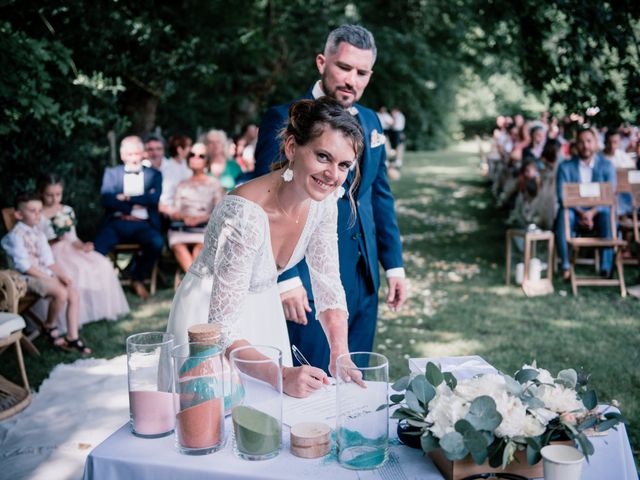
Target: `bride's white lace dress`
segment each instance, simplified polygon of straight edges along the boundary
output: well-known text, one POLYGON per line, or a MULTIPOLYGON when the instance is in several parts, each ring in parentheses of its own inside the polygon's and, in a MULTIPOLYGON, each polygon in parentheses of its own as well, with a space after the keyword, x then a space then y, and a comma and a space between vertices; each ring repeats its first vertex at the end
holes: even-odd
POLYGON ((337 207, 335 198, 331 196, 321 202, 311 202, 307 219, 299 240, 288 263, 278 271, 272 250, 268 217, 259 205, 243 197, 231 194, 224 197, 213 212, 206 229, 204 247, 184 278, 173 300, 167 331, 174 334, 176 345, 187 342, 187 330, 191 325, 208 322, 220 326, 225 346, 238 339, 245 339, 254 344, 277 346, 283 351, 283 365, 292 365, 291 352, 285 320, 277 284, 277 275, 297 264, 305 256, 309 268, 317 315, 328 309, 339 309, 347 311, 345 295, 340 278, 339 270, 337 236, 337 207))

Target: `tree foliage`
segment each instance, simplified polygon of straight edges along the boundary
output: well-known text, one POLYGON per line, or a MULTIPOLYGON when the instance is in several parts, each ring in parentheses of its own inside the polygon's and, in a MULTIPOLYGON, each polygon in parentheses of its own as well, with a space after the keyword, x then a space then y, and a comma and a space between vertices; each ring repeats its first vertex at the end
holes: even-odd
POLYGON ((217 127, 235 133, 247 121, 257 122, 266 107, 302 95, 318 76, 314 60, 330 30, 342 23, 361 23, 375 34, 379 55, 363 103, 373 108, 397 105, 406 113, 409 147, 430 148, 445 145, 457 123, 456 96, 470 74, 495 94, 496 75, 506 74, 526 87, 527 92, 543 95, 553 105, 577 111, 598 104, 603 121, 636 120, 640 103, 639 52, 639 3, 630 1, 563 0, 513 3, 502 0, 414 0, 351 2, 332 0, 182 0, 172 2, 118 0, 17 2, 8 0, 0 4, 0 60, 6 69, 0 80, 0 201, 5 205, 41 171, 58 171, 68 180, 67 200, 78 207, 81 230, 90 216, 99 214, 96 193, 104 166, 110 162, 108 134, 118 137, 128 132, 141 134, 160 127, 165 133, 196 134, 206 128, 217 127))

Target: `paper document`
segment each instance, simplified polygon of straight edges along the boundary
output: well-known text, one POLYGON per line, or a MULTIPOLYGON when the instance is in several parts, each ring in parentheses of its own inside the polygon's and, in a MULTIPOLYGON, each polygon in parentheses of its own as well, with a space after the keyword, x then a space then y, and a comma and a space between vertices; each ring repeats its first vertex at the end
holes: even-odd
MULTIPOLYGON (((301 399, 283 395, 283 423, 290 427, 301 422, 322 422, 335 429, 337 410, 337 384, 333 383, 317 391, 308 397, 301 399)), ((357 416, 375 411, 380 405, 374 403, 375 399, 381 396, 371 395, 380 388, 384 388, 386 394, 388 387, 386 382, 365 382, 369 387, 365 389, 354 383, 344 385, 341 400, 341 410, 344 415, 357 416)))
POLYGON ((436 363, 443 372, 450 372, 459 380, 467 378, 471 378, 477 375, 482 374, 497 373, 496 369, 481 357, 476 355, 470 356, 446 357, 418 358, 413 358, 409 359, 409 367, 412 374, 424 374, 428 362, 436 363))

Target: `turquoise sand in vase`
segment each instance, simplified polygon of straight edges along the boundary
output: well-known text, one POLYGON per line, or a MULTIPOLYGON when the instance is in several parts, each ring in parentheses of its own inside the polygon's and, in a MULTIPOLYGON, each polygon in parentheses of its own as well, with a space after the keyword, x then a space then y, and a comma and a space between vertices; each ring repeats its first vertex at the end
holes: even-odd
MULTIPOLYGON (((222 390, 222 383, 215 377, 212 382, 210 380, 204 381, 198 378, 189 381, 189 384, 180 390, 185 395, 181 398, 181 402, 189 402, 195 405, 213 398, 219 398, 222 390), (193 398, 189 397, 188 393, 193 393, 193 398)), ((234 379, 231 373, 229 366, 225 364, 223 373, 224 391, 224 405, 225 413, 228 414, 233 407, 242 403, 245 393, 244 388, 240 383, 239 379, 234 379), (232 382, 236 383, 232 389, 232 382)), ((208 372, 210 368, 207 364, 203 365, 210 355, 213 355, 219 351, 219 347, 215 346, 196 353, 202 357, 192 357, 186 360, 179 370, 180 377, 198 377, 208 372)))
POLYGON ((357 432, 344 428, 339 428, 336 434, 338 458, 342 466, 353 469, 362 470, 379 468, 385 463, 388 457, 388 439, 386 435, 381 436, 373 439, 368 438, 357 432))

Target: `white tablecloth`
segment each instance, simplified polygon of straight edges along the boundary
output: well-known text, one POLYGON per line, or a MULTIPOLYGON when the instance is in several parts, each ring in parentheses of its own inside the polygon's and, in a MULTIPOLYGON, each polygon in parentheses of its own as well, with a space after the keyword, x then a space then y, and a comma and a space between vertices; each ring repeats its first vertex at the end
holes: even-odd
MULTIPOLYGON (((399 444, 395 433, 396 421, 390 421, 390 454, 388 462, 381 469, 370 471, 354 471, 343 468, 338 464, 334 453, 322 458, 310 460, 297 458, 289 453, 289 431, 285 426, 283 448, 280 454, 274 459, 256 462, 245 461, 237 458, 232 451, 230 418, 226 420, 227 445, 221 450, 206 456, 187 456, 179 454, 175 448, 173 435, 159 439, 143 439, 133 436, 127 423, 94 449, 86 460, 84 480, 111 480, 128 478, 156 480, 171 479, 189 480, 234 479, 324 479, 339 480, 343 479, 426 480, 439 480, 443 478, 431 461, 419 451, 399 444)), ((617 431, 611 430, 608 436, 591 438, 596 452, 584 466, 581 480, 637 480, 638 478, 626 430, 622 424, 617 431)))

